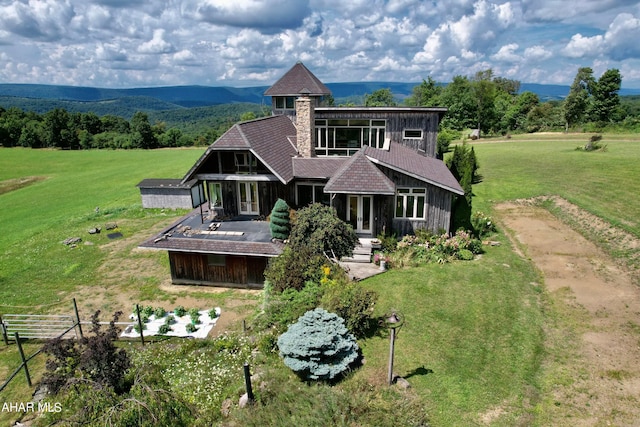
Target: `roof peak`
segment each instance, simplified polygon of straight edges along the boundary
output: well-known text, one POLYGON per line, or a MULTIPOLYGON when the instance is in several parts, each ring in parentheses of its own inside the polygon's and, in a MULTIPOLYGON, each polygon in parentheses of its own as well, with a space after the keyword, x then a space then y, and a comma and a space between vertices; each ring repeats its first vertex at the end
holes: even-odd
POLYGON ((330 95, 331 91, 301 62, 297 62, 294 66, 287 71, 278 81, 265 92, 265 96, 293 96, 303 94, 314 96, 319 96, 330 95))

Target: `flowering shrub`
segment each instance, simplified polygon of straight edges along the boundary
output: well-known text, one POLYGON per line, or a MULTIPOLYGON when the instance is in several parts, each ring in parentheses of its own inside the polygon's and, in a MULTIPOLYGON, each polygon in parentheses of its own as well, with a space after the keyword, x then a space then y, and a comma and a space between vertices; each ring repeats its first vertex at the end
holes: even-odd
POLYGON ((480 238, 484 236, 488 235, 496 231, 495 225, 492 218, 477 210, 471 217, 471 223, 476 234, 480 238))
POLYGON ((373 258, 375 265, 380 265, 380 262, 383 261, 387 263, 391 260, 390 259, 389 256, 381 252, 376 252, 373 258))
POLYGON ((433 235, 426 233, 421 233, 418 235, 407 235, 402 238, 398 244, 397 249, 391 256, 391 263, 396 267, 415 266, 425 262, 432 262, 443 263, 448 262, 454 259, 465 260, 472 260, 475 254, 482 253, 482 243, 471 235, 469 231, 459 230, 452 236, 445 234, 437 235, 433 235))

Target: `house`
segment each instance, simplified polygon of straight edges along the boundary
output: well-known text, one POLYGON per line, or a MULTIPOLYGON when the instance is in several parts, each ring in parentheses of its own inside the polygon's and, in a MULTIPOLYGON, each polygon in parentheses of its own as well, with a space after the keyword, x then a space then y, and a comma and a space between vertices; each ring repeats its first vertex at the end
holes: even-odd
POLYGON ((437 232, 450 230, 452 199, 465 193, 443 162, 436 158, 438 124, 446 108, 400 107, 327 107, 325 99, 331 92, 301 63, 297 63, 264 94, 272 97, 272 116, 236 124, 207 149, 182 179, 181 184, 196 182, 205 188, 207 219, 201 213, 188 231, 211 223, 215 229, 203 233, 184 233, 186 218, 140 246, 168 251, 173 283, 224 284, 261 286, 267 259, 280 253, 282 247, 268 238, 268 223, 254 220, 267 218, 279 197, 292 207, 299 208, 315 202, 333 206, 340 218, 350 223, 361 237, 374 237, 381 233, 404 235, 423 229, 437 232), (221 234, 234 231, 239 234, 221 234))

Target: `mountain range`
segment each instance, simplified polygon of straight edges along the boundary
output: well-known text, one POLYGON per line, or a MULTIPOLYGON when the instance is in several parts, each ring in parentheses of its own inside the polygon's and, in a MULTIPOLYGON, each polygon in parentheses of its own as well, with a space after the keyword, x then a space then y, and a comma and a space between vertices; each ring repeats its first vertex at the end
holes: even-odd
MULTIPOLYGON (((239 103, 249 103, 263 105, 270 105, 270 98, 263 95, 269 86, 243 87, 179 86, 115 89, 53 85, 28 84, 0 84, 0 106, 7 108, 14 106, 26 111, 41 113, 57 108, 63 108, 71 112, 85 112, 92 111, 98 115, 115 114, 130 118, 136 111, 161 111, 239 103)), ((329 83, 325 85, 330 89, 337 104, 351 102, 357 105, 362 103, 365 95, 380 89, 389 88, 396 98, 402 100, 411 94, 414 87, 421 83, 377 82, 353 82, 351 83, 329 83)), ((569 86, 521 83, 521 91, 530 91, 536 93, 542 101, 557 100, 563 99, 569 92, 569 86)), ((640 95, 640 89, 620 89, 620 95, 640 95)))

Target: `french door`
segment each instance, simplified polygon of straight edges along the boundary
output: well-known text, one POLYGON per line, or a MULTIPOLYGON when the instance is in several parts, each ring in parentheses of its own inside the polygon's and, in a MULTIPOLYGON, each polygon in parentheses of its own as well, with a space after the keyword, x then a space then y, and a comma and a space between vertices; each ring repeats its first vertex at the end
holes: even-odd
POLYGON ((246 215, 259 215, 258 182, 239 182, 239 192, 238 190, 239 198, 239 213, 246 215))
POLYGON ((362 195, 349 195, 348 198, 347 222, 351 224, 356 232, 360 234, 371 235, 373 231, 372 222, 372 196, 362 195))

